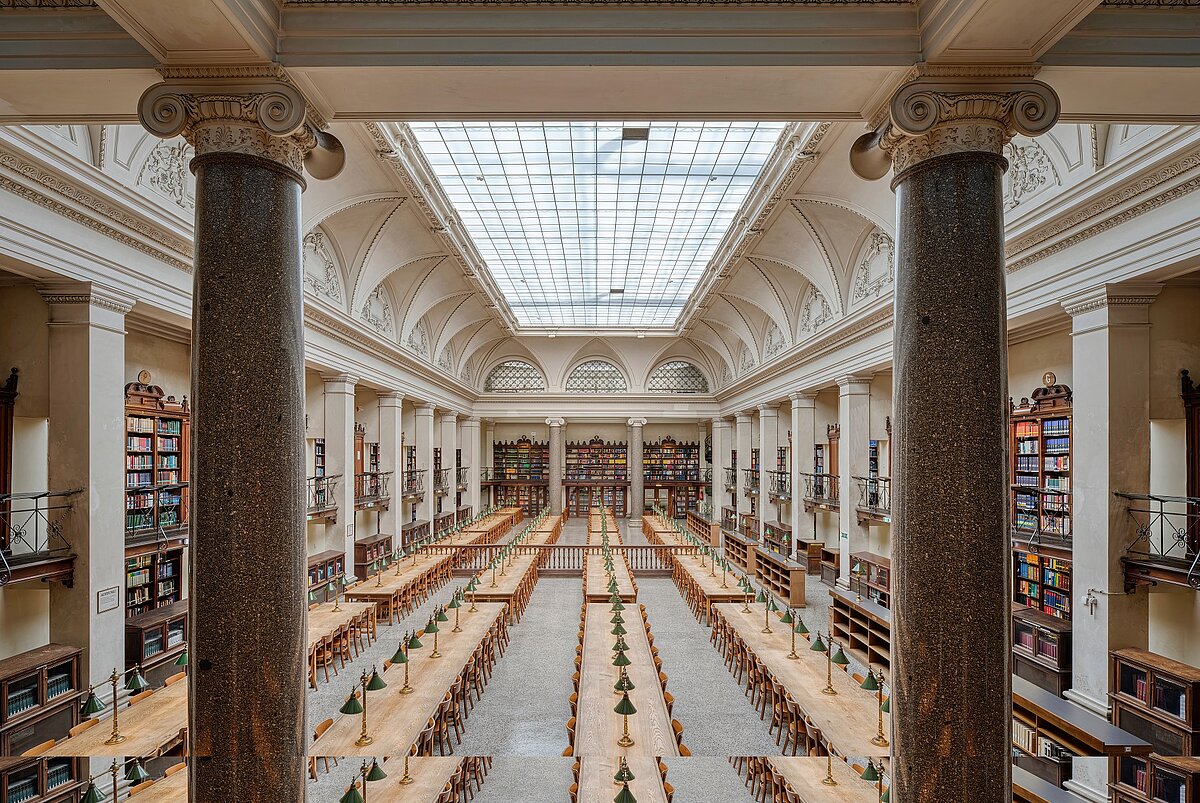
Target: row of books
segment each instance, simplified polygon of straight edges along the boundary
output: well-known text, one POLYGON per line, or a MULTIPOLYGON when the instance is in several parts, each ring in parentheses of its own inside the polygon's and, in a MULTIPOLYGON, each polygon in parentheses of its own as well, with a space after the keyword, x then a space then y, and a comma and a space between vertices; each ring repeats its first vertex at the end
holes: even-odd
POLYGON ((1039 469, 1039 460, 1037 454, 1031 455, 1018 455, 1016 459, 1016 471, 1036 474, 1039 469))
POLYGON ((1043 432, 1047 437, 1052 436, 1070 436, 1070 419, 1063 418, 1057 419, 1047 419, 1043 421, 1043 432))
POLYGON ((1044 471, 1051 472, 1066 472, 1070 470, 1070 460, 1069 456, 1065 456, 1051 457, 1049 456, 1044 458, 1044 471))
POLYGON ((1015 437, 1020 438, 1038 437, 1039 433, 1038 421, 1017 421, 1014 426, 1015 437))
POLYGON ((1070 450, 1070 437, 1058 437, 1054 438, 1046 438, 1045 443, 1045 450, 1046 454, 1067 454, 1070 450))
POLYGON ((1047 585, 1065 591, 1069 591, 1071 586, 1071 576, 1069 572, 1057 571, 1046 569, 1043 573, 1041 580, 1047 585))
POLYGON ((1029 440, 1022 440, 1017 442, 1017 454, 1022 455, 1035 455, 1039 453, 1039 442, 1035 439, 1031 439, 1029 440))

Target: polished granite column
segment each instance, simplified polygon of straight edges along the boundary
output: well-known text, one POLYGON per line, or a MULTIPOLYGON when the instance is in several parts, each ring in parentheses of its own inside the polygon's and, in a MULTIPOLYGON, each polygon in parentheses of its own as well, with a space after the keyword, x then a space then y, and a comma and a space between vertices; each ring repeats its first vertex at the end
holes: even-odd
POLYGON ((306 104, 295 88, 279 83, 246 83, 183 81, 151 87, 140 100, 139 115, 144 126, 162 138, 184 135, 197 153, 190 166, 196 176, 195 253, 192 322, 192 380, 191 525, 188 754, 190 800, 211 803, 300 801, 305 795, 306 594, 303 299, 300 202, 303 162, 323 135, 306 123, 306 104))
POLYGON ((644 511, 644 479, 643 456, 643 429, 647 420, 643 418, 632 418, 628 420, 629 435, 627 461, 630 484, 630 491, 628 509, 628 515, 630 520, 640 527, 640 521, 644 511))
POLYGON ((1047 131, 1057 119, 1058 100, 1048 86, 1029 80, 919 78, 899 89, 890 104, 890 125, 856 143, 851 162, 861 177, 880 178, 888 169, 872 146, 891 156, 897 200, 897 254, 894 310, 893 593, 892 659, 893 781, 891 797, 896 803, 1011 802, 1010 541, 1008 517, 1006 309, 1001 178, 1007 166, 1001 150, 1015 131, 1031 136, 1047 131))
POLYGON ((563 487, 565 455, 563 445, 563 428, 566 420, 562 418, 547 418, 546 422, 549 430, 548 440, 549 462, 548 501, 551 515, 557 516, 563 512, 563 487))

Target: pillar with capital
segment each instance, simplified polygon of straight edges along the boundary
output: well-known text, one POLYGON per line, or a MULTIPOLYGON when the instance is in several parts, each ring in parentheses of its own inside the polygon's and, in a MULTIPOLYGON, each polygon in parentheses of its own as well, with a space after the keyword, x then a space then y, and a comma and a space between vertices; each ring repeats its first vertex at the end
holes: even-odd
POLYGON ((732 448, 732 440, 731 425, 725 418, 715 417, 711 421, 712 431, 712 480, 710 492, 711 519, 720 523, 722 511, 727 495, 725 484, 725 473, 729 465, 730 452, 732 448))
POLYGON ((417 471, 423 478, 423 495, 415 502, 418 521, 428 521, 432 524, 435 501, 433 486, 433 451, 435 440, 434 406, 427 402, 420 402, 414 405, 414 437, 413 444, 415 448, 417 471))
POLYGON ((469 416, 461 423, 462 431, 461 449, 462 453, 462 462, 466 469, 466 492, 465 504, 470 506, 472 515, 477 515, 481 507, 481 486, 480 482, 481 456, 481 423, 479 417, 469 416))
POLYGON ((628 509, 628 515, 631 522, 640 523, 644 510, 643 430, 646 423, 646 418, 629 418, 628 423, 629 432, 628 453, 628 468, 630 483, 630 495, 628 509))
POLYGON ((566 423, 563 417, 545 419, 549 431, 548 440, 549 462, 548 503, 551 515, 556 516, 561 514, 563 510, 563 492, 564 464, 565 456, 563 442, 563 429, 566 423))
POLYGON ((139 102, 139 119, 152 134, 166 138, 183 135, 196 152, 190 167, 196 177, 192 335, 193 431, 191 477, 190 655, 188 753, 190 797, 214 802, 300 800, 306 792, 306 571, 304 459, 304 358, 300 199, 306 164, 313 178, 332 178, 345 158, 337 140, 323 132, 297 89, 279 80, 275 67, 264 67, 254 79, 255 68, 229 71, 238 78, 171 81, 148 88, 139 102))
POLYGON ((387 509, 380 511, 380 531, 395 535, 399 533, 402 504, 402 465, 401 442, 403 429, 402 418, 403 393, 395 391, 383 391, 378 394, 380 466, 381 472, 392 472, 389 487, 391 499, 387 509))
POLYGON ((777 407, 771 403, 758 406, 759 418, 759 446, 760 460, 759 483, 759 514, 758 537, 760 542, 764 542, 766 523, 772 519, 769 512, 770 500, 770 471, 776 470, 777 450, 779 443, 779 420, 777 407))
POLYGON ((742 514, 750 514, 752 505, 748 490, 748 476, 747 469, 752 468, 753 430, 752 415, 748 412, 738 412, 735 417, 734 449, 736 453, 736 470, 735 474, 736 488, 736 507, 739 519, 735 522, 735 529, 740 527, 742 514))
POLYGON ((812 450, 815 443, 815 415, 816 393, 797 392, 789 395, 791 406, 791 441, 790 464, 792 495, 789 520, 792 532, 792 558, 796 557, 796 546, 798 542, 815 540, 815 515, 805 511, 803 502, 805 483, 801 474, 812 470, 812 450))
POLYGON ((352 573, 354 562, 356 463, 355 448, 355 393, 357 377, 347 374, 323 374, 326 476, 341 476, 332 493, 338 509, 336 521, 326 522, 326 549, 345 552, 348 578, 352 573))
POLYGON ((956 77, 951 66, 924 67, 890 99, 887 122, 855 143, 850 155, 854 171, 864 178, 882 178, 891 167, 897 202, 897 248, 894 310, 893 593, 893 799, 910 803, 968 800, 978 803, 1011 802, 1010 534, 1008 518, 1006 309, 1002 177, 1007 165, 1001 151, 1015 132, 1034 137, 1052 128, 1060 107, 1052 88, 1031 79, 1035 68, 1015 66, 992 70, 994 77, 956 77), (928 410, 930 387, 970 388, 951 405, 928 410))

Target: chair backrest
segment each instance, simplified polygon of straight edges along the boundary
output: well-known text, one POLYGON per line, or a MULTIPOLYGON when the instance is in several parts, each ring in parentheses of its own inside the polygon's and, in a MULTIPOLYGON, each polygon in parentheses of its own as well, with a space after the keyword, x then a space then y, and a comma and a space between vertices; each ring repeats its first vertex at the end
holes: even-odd
POLYGON ((41 755, 54 746, 56 742, 56 739, 50 739, 46 741, 30 748, 21 754, 23 756, 37 756, 41 755))
POLYGON ((173 775, 177 772, 182 771, 186 768, 186 762, 179 762, 166 769, 165 773, 165 777, 173 775))
POLYGON ((150 779, 132 786, 129 790, 129 795, 131 796, 154 785, 157 779, 150 779))
POLYGON ((128 701, 130 705, 140 702, 148 698, 154 694, 155 689, 149 689, 131 696, 128 701))
POLYGON ((186 671, 181 671, 165 679, 164 686, 168 686, 186 679, 186 671))
POLYGON ((75 736, 87 730, 97 724, 98 720, 94 718, 90 718, 69 729, 69 736, 75 736))
POLYGON ((332 724, 333 720, 329 718, 317 724, 314 730, 314 740, 320 737, 332 724))

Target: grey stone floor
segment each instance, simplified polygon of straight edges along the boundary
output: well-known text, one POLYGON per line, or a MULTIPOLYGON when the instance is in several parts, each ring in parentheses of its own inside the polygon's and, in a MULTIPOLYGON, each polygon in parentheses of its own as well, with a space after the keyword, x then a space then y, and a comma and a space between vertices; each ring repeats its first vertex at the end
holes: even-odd
MULTIPOLYGON (((496 759, 476 803, 561 803, 571 782, 571 760, 560 757, 566 742, 566 723, 582 584, 578 578, 544 577, 539 580, 522 621, 510 629, 511 641, 483 696, 471 713, 459 754, 493 755, 496 759)), ((667 689, 676 697, 674 715, 685 727, 684 740, 694 757, 668 760, 668 781, 676 788, 675 803, 747 803, 752 799, 727 760, 729 754, 758 755, 778 753, 774 740, 710 643, 708 629, 697 622, 668 578, 639 578, 639 601, 645 604, 669 679, 667 689)), ((322 681, 308 696, 310 726, 336 713, 362 670, 391 656, 405 629, 423 625, 434 605, 444 603, 463 579, 457 578, 401 624, 380 628, 380 639, 328 685, 322 681)), ((309 803, 335 803, 346 788, 359 762, 349 758, 309 787, 309 803)), ((828 589, 809 577, 806 596, 809 606, 800 613, 809 629, 827 629, 828 589)), ((564 528, 560 543, 581 544, 586 542, 586 520, 572 518, 564 528)), ((646 543, 641 533, 620 522, 624 543, 646 543)))

